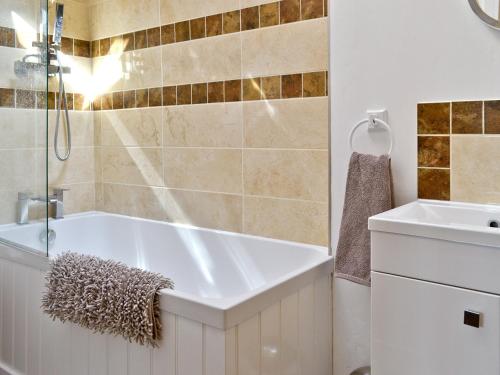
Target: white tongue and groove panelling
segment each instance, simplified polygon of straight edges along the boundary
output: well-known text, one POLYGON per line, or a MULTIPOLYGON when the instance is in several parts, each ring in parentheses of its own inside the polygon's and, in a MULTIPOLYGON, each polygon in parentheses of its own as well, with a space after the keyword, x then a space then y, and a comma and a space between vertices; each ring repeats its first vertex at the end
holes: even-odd
POLYGON ((244 322, 225 331, 163 311, 164 338, 159 349, 151 349, 128 342, 120 337, 95 334, 74 324, 55 322, 40 311, 40 300, 44 285, 44 273, 39 270, 5 260, 0 259, 0 367, 12 375, 221 375, 332 375, 332 306, 331 277, 325 277, 276 303, 244 322))

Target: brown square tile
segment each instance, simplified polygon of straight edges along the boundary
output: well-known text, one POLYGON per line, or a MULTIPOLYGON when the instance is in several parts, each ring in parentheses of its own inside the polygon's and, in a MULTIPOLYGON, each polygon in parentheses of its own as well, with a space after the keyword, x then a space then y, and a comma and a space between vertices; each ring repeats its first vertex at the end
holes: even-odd
POLYGON ((15 105, 15 93, 14 89, 0 88, 0 107, 14 107, 15 105))
POLYGON ((418 136, 418 167, 433 167, 450 168, 450 136, 418 136))
POLYGON ((283 75, 281 78, 282 82, 282 88, 281 90, 282 94, 282 98, 294 98, 302 96, 302 74, 293 74, 291 75, 283 75))
POLYGON ((101 109, 104 110, 112 110, 113 108, 113 94, 111 93, 106 93, 101 96, 101 109))
POLYGON ((452 112, 452 134, 481 134, 483 130, 482 122, 483 118, 483 106, 482 102, 476 101, 472 102, 454 102, 451 104, 452 112))
POLYGON ((47 108, 50 109, 55 109, 56 107, 56 97, 55 92, 48 92, 47 95, 47 108))
POLYGON ((175 42, 175 26, 174 24, 171 24, 167 25, 161 26, 161 43, 164 44, 170 44, 175 42))
POLYGON ((279 24, 279 2, 275 2, 273 3, 265 4, 260 6, 260 27, 274 26, 279 24))
POLYGON ((76 39, 74 41, 74 55, 76 56, 88 58, 90 57, 90 43, 91 42, 82 40, 76 39))
POLYGON ((224 89, 225 95, 225 102, 232 102, 241 101, 241 80, 232 80, 228 81, 225 81, 224 89))
POLYGON ((207 16, 206 19, 206 33, 207 37, 217 36, 222 34, 223 23, 222 22, 222 14, 215 14, 217 15, 207 16))
POLYGON ((90 109, 89 102, 86 100, 85 95, 77 93, 75 93, 74 96, 74 109, 80 111, 86 111, 90 109))
POLYGON ((120 36, 115 36, 110 38, 110 46, 111 44, 110 51, 112 53, 119 53, 123 52, 125 48, 124 44, 124 40, 122 35, 118 35, 120 36))
POLYGON ((212 82, 208 83, 208 101, 209 103, 213 103, 224 102, 224 82, 220 81, 221 82, 212 82))
POLYGON ((450 170, 446 169, 418 169, 418 198, 421 199, 450 200, 450 170))
POLYGON ((136 95, 135 90, 128 90, 130 91, 126 91, 123 93, 124 103, 124 108, 128 108, 127 109, 136 107, 136 95))
POLYGON ((206 30, 205 17, 200 18, 194 19, 190 21, 191 35, 191 40, 203 38, 205 37, 206 30))
POLYGON ((135 38, 134 33, 127 33, 122 36, 123 46, 125 52, 132 51, 135 49, 135 38))
POLYGON ((450 103, 423 103, 418 105, 418 134, 450 134, 450 103))
POLYGON ((259 28, 259 9, 258 5, 253 7, 247 8, 241 10, 241 27, 242 31, 255 29, 259 28))
POLYGON ((124 105, 123 91, 119 91, 112 94, 113 108, 115 110, 119 109, 123 109, 124 105))
POLYGON ((0 46, 14 48, 16 44, 15 40, 16 38, 15 31, 12 29, 4 27, 0 27, 0 46))
POLYGON ((177 101, 176 86, 169 86, 167 87, 163 87, 163 106, 175 106, 177 103, 177 101))
MULTIPOLYGON (((66 93, 66 100, 68 108, 68 110, 73 110, 74 108, 73 97, 73 93, 66 93)), ((59 104, 59 97, 60 99, 59 93, 55 93, 56 95, 56 109, 59 104)), ((61 104, 62 105, 63 105, 62 101, 61 104)), ((63 108, 62 106, 61 108, 63 108)))
POLYGON ((147 35, 148 47, 152 47, 159 46, 161 43, 161 31, 160 27, 154 27, 156 28, 151 28, 147 30, 147 35))
POLYGON ((36 108, 39 109, 48 109, 47 96, 48 93, 44 91, 37 91, 35 95, 36 95, 36 108))
POLYGON ((300 0, 282 0, 280 3, 280 23, 282 24, 299 21, 300 19, 300 0))
POLYGON ((223 33, 226 34, 231 33, 238 32, 241 30, 240 25, 240 12, 241 11, 237 10, 235 11, 227 12, 223 14, 223 33))
POLYGON ((500 101, 484 101, 485 119, 485 134, 500 134, 500 101))
POLYGON ((303 76, 303 97, 311 97, 326 96, 326 72, 314 72, 312 73, 305 73, 303 76))
POLYGON ((326 93, 326 96, 330 95, 329 94, 329 83, 330 85, 329 78, 329 74, 327 70, 325 73, 326 85, 325 89, 326 93))
POLYGON ((102 109, 101 100, 102 100, 101 96, 96 96, 93 101, 92 104, 92 109, 95 111, 100 111, 102 109))
POLYGON ((137 89, 136 92, 136 107, 139 108, 148 107, 149 103, 149 93, 148 89, 137 89))
POLYGON ((193 84, 192 87, 192 103, 195 104, 202 104, 207 103, 207 84, 205 83, 200 83, 198 84, 193 84))
POLYGON ((91 57, 96 57, 100 56, 99 49, 99 42, 98 40, 96 41, 92 41, 91 44, 91 57))
POLYGON ((245 101, 260 100, 261 98, 261 82, 260 78, 251 78, 249 79, 244 79, 243 82, 243 100, 245 101))
MULTIPOLYGON (((66 94, 66 99, 68 106, 68 110, 73 110, 73 95, 69 93, 66 94)), ((62 106, 63 106, 63 102, 60 102, 60 96, 58 92, 56 92, 55 95, 55 102, 56 110, 58 107, 60 103, 61 105, 62 106)))
POLYGON ((147 32, 146 30, 142 30, 134 33, 134 38, 135 44, 134 48, 135 50, 147 48, 147 32))
POLYGON ((313 19, 323 17, 324 11, 323 6, 324 8, 324 0, 301 0, 301 16, 303 20, 313 19))
POLYGON ((181 85, 177 86, 177 105, 187 105, 192 103, 191 97, 192 93, 191 85, 189 84, 187 85, 181 85))
POLYGON ((73 39, 65 37, 62 37, 61 40, 61 51, 66 55, 72 56, 74 53, 73 43, 73 39))
POLYGON ((99 40, 99 46, 100 44, 99 51, 99 55, 101 56, 105 56, 109 54, 110 50, 110 38, 107 38, 99 40))
POLYGON ((176 42, 181 42, 190 40, 190 25, 189 21, 182 21, 184 22, 179 22, 175 24, 175 34, 176 42))
POLYGON ((35 91, 29 90, 18 90, 20 89, 16 90, 16 107, 19 108, 35 108, 36 100, 36 98, 35 91))
POLYGON ((267 100, 277 99, 281 99, 281 76, 271 76, 269 77, 263 77, 261 85, 262 85, 262 95, 263 99, 269 99, 267 100))
POLYGON ((149 91, 149 106, 152 107, 157 107, 162 105, 162 88, 150 88, 149 91))
POLYGON ((4 27, 0 27, 0 46, 13 48, 16 47, 16 34, 15 30, 10 28, 4 27))

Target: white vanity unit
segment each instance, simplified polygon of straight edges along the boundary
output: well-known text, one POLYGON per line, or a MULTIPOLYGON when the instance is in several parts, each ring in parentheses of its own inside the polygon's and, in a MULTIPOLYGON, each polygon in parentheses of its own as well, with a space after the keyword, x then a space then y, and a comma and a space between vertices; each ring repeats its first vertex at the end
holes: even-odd
POLYGON ((430 201, 418 201, 371 218, 369 222, 372 238, 372 329, 371 336, 372 358, 372 375, 500 375, 500 228, 500 206, 479 205, 430 201))

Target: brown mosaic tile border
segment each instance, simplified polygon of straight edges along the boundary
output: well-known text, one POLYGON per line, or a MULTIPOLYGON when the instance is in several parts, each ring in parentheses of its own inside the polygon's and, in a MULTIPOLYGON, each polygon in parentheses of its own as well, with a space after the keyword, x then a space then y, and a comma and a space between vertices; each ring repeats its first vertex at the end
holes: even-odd
POLYGON ((424 103, 418 104, 418 198, 425 199, 450 200, 452 195, 450 191, 451 185, 451 135, 500 135, 500 100, 490 100, 488 101, 465 101, 434 103, 424 103))
POLYGON ((296 98, 319 97, 328 95, 328 73, 324 71, 262 77, 224 81, 200 83, 113 92, 104 94, 94 100, 93 105, 93 110, 112 110, 164 106, 187 105, 227 102, 296 98))
MULTIPOLYGON (((91 52, 91 45, 90 41, 83 40, 63 37, 61 41, 61 49, 64 54, 73 56, 90 58, 91 52)), ((19 41, 18 35, 15 29, 4 27, 0 27, 0 47, 19 48, 24 48, 19 41)), ((52 42, 52 37, 53 36, 49 35, 49 42, 52 42)))
POLYGON ((112 45, 121 41, 125 52, 129 51, 194 40, 250 30, 313 19, 328 17, 327 0, 283 0, 261 5, 179 22, 97 40, 91 42, 91 57, 104 56, 112 52, 112 45))
MULTIPOLYGON (((34 109, 44 109, 55 110, 58 97, 58 93, 54 92, 50 92, 30 90, 5 88, 0 88, 0 108, 34 109)), ((85 95, 78 93, 67 93, 68 110, 85 111, 90 111, 90 105, 85 102, 85 95)))

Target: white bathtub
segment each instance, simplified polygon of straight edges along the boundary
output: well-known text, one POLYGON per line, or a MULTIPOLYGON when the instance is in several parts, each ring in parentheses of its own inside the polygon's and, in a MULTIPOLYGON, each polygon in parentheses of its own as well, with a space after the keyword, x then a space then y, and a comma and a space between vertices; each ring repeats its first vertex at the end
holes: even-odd
POLYGON ((22 374, 72 375, 77 374, 133 374, 194 375, 295 374, 332 375, 332 310, 331 277, 333 261, 325 248, 224 232, 95 212, 68 216, 64 220, 51 221, 49 227, 56 231, 57 237, 50 249, 50 257, 67 250, 95 255, 164 274, 174 280, 176 289, 162 291, 161 303, 165 334, 161 347, 154 350, 127 343, 124 339, 93 334, 77 326, 52 322, 39 311, 39 297, 43 287, 43 273, 49 261, 43 256, 44 246, 40 241, 41 224, 0 226, 0 236, 6 244, 0 249, 1 293, 1 329, 0 352, 1 366, 8 372, 22 374))

